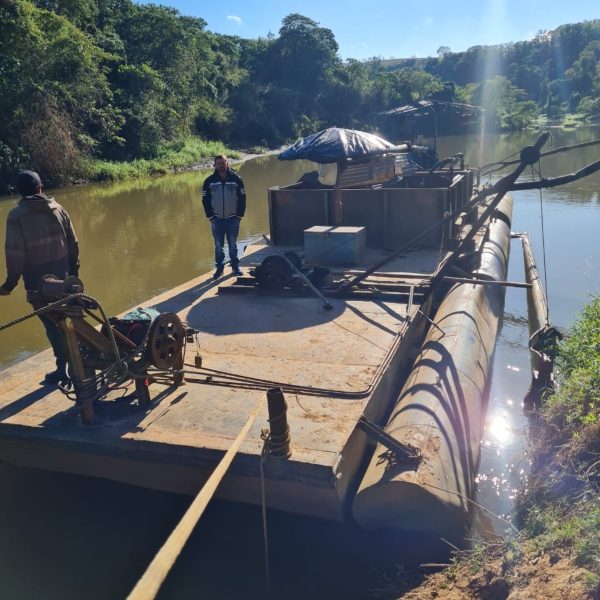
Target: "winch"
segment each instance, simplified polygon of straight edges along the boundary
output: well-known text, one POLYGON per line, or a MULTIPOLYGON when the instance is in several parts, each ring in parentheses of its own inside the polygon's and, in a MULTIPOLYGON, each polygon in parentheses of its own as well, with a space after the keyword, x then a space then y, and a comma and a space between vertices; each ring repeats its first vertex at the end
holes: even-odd
POLYGON ((143 407, 151 403, 148 385, 155 378, 165 379, 174 385, 183 384, 183 366, 186 340, 194 338, 195 330, 185 327, 175 313, 162 313, 152 308, 139 308, 120 318, 108 318, 97 300, 85 294, 82 281, 74 276, 61 280, 51 275, 47 275, 42 278, 36 292, 28 292, 28 299, 39 314, 43 314, 56 325, 63 334, 70 376, 76 401, 81 407, 81 418, 84 423, 91 424, 94 418, 94 402, 103 397, 112 389, 128 380, 134 380, 138 404, 143 407), (101 324, 100 330, 93 326, 86 318, 101 324))
POLYGON ((272 254, 264 258, 261 263, 250 272, 261 289, 273 291, 280 291, 287 288, 300 291, 307 285, 312 285, 319 289, 324 285, 325 279, 329 273, 329 269, 317 266, 304 270, 301 257, 293 251, 280 254, 272 254))

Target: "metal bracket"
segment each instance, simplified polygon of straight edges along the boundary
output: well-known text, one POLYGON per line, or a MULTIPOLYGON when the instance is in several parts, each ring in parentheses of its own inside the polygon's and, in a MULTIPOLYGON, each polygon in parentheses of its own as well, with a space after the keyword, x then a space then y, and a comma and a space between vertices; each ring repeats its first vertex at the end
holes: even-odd
POLYGON ((410 323, 412 319, 412 315, 411 315, 414 296, 414 290, 415 286, 411 284, 409 292, 409 296, 406 311, 406 321, 410 323))
POLYGON ((420 450, 411 445, 400 442, 388 434, 378 425, 370 421, 363 415, 358 420, 357 424, 358 428, 366 434, 368 438, 373 440, 381 444, 387 448, 394 457, 394 463, 409 463, 418 465, 422 458, 420 450))
POLYGON ((429 317, 420 309, 418 309, 417 312, 419 314, 432 326, 439 331, 443 335, 445 335, 445 331, 441 328, 429 317))

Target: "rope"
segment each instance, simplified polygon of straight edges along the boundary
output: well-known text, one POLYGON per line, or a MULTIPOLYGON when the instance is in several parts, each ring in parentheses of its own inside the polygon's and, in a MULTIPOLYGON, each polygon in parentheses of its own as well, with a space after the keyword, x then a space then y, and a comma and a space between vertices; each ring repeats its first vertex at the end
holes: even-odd
POLYGON ((267 512, 266 514, 266 489, 265 482, 264 467, 269 455, 269 450, 266 439, 261 453, 260 466, 261 492, 262 526, 263 526, 264 553, 265 571, 265 578, 266 590, 268 594, 270 586, 269 550, 268 543, 267 512))
POLYGON ((115 358, 115 362, 117 366, 122 368, 126 372, 128 371, 128 367, 124 363, 119 351, 112 326, 101 304, 94 298, 85 294, 78 294, 83 299, 93 302, 97 307, 105 323, 107 331, 111 344, 115 358))
MULTIPOLYGON (((541 187, 539 190, 540 211, 541 223, 542 245, 543 266, 544 276, 544 289, 546 297, 546 326, 549 326, 550 322, 549 317, 549 312, 547 270, 545 235, 544 213, 543 208, 543 191, 541 187)), ((538 174, 541 180, 542 175, 541 170, 541 163, 538 163, 538 174)), ((532 165, 532 175, 534 174, 532 165)))
MULTIPOLYGON (((204 375, 204 380, 186 376, 185 382, 217 386, 266 391, 273 387, 281 387, 284 392, 297 393, 304 395, 350 399, 360 399, 366 397, 371 393, 374 386, 380 377, 380 372, 376 373, 375 377, 366 389, 360 391, 320 388, 259 379, 248 376, 234 374, 203 367, 198 370, 183 369, 184 375, 204 375)), ((188 363, 184 363, 188 368, 193 366, 188 363)))
POLYGON ((25 315, 7 323, 0 325, 0 331, 2 331, 34 317, 67 305, 71 301, 77 299, 83 299, 94 304, 100 312, 107 327, 109 337, 114 354, 116 358, 116 362, 119 366, 123 367, 123 361, 120 355, 112 327, 106 314, 100 303, 93 297, 83 293, 75 293, 52 303, 43 306, 25 315))
POLYGON ((36 316, 51 311, 56 308, 62 306, 69 301, 78 297, 82 294, 74 294, 52 303, 44 306, 29 313, 12 321, 0 325, 0 331, 2 331, 36 316))
POLYGON ((234 458, 265 401, 264 395, 257 403, 242 429, 213 472, 196 496, 188 509, 163 545, 150 564, 127 598, 129 600, 151 600, 156 597, 163 583, 211 499, 234 458))
POLYGON ((456 491, 451 490, 425 482, 421 482, 421 485, 428 487, 454 495, 458 497, 462 500, 467 502, 491 516, 508 525, 517 533, 520 533, 516 526, 508 520, 501 516, 496 514, 470 498, 466 495, 456 491))
MULTIPOLYGON (((285 451, 289 456, 291 438, 289 424, 286 428, 280 435, 273 435, 269 429, 263 429, 261 432, 261 438, 264 443, 264 448, 271 454, 278 456, 283 456, 285 451)), ((285 417, 285 413, 282 413, 281 417, 285 417)), ((268 419, 270 423, 275 420, 268 419)))
POLYGON ((112 326, 100 302, 93 297, 80 292, 65 297, 36 309, 32 312, 0 326, 0 332, 29 319, 66 306, 73 300, 80 299, 90 302, 101 314, 103 320, 97 319, 105 325, 113 353, 115 357, 115 363, 103 370, 93 377, 87 378, 77 382, 73 382, 73 390, 66 386, 59 386, 59 390, 71 400, 76 401, 77 393, 87 393, 93 391, 99 398, 106 394, 108 387, 107 376, 116 377, 117 383, 122 383, 130 373, 128 365, 124 361, 119 351, 112 326))
MULTIPOLYGON (((297 385, 254 378, 244 375, 240 375, 203 367, 195 371, 184 370, 184 374, 201 375, 205 372, 209 373, 203 379, 186 377, 185 381, 191 383, 248 389, 255 391, 259 389, 266 391, 273 387, 281 387, 284 392, 294 393, 309 396, 322 396, 346 399, 361 399, 370 395, 388 368, 392 358, 404 338, 404 330, 400 330, 396 335, 388 351, 367 388, 359 391, 341 390, 336 390, 297 385)), ((196 367, 188 363, 184 364, 188 367, 196 367)))
MULTIPOLYGON (((567 146, 557 147, 547 152, 541 153, 540 157, 545 157, 560 153, 591 146, 594 145, 600 144, 600 139, 596 139, 590 141, 567 146)), ((500 161, 490 163, 479 168, 483 175, 489 174, 484 170, 495 167, 490 173, 501 169, 505 167, 510 166, 519 162, 518 160, 508 161, 508 159, 519 153, 515 153, 500 161)), ((554 140, 553 136, 551 135, 551 141, 553 145, 554 140)))

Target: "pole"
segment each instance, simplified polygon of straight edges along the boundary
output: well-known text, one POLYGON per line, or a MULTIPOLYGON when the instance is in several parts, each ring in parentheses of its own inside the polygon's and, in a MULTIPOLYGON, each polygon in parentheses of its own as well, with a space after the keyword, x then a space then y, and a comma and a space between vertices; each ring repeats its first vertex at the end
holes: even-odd
POLYGON ((246 423, 205 484, 201 489, 182 518, 148 567, 145 573, 128 596, 126 600, 153 600, 157 595, 159 590, 212 497, 239 449, 264 402, 264 396, 258 402, 248 418, 246 423))
MULTIPOLYGON (((444 276, 443 274, 447 266, 462 252, 466 244, 477 235, 479 228, 490 216, 495 210, 507 192, 511 189, 515 182, 525 169, 539 160, 540 156, 540 149, 546 142, 550 136, 549 132, 544 132, 539 136, 534 145, 525 147, 520 154, 521 161, 515 170, 503 178, 494 185, 492 189, 496 189, 494 198, 479 217, 477 222, 465 236, 461 241, 457 248, 444 259, 438 267, 431 281, 432 285, 440 278, 444 276)), ((488 192, 486 196, 492 195, 488 192)))

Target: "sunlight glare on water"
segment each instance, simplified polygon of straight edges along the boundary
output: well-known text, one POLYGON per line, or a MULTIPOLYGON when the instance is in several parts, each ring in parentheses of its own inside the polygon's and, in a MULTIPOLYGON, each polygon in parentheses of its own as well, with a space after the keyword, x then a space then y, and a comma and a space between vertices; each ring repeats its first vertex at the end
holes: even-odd
POLYGON ((487 431, 491 438, 493 438, 496 442, 502 446, 506 446, 513 442, 514 436, 511 427, 510 415, 505 411, 502 413, 493 415, 488 419, 487 426, 487 431))

